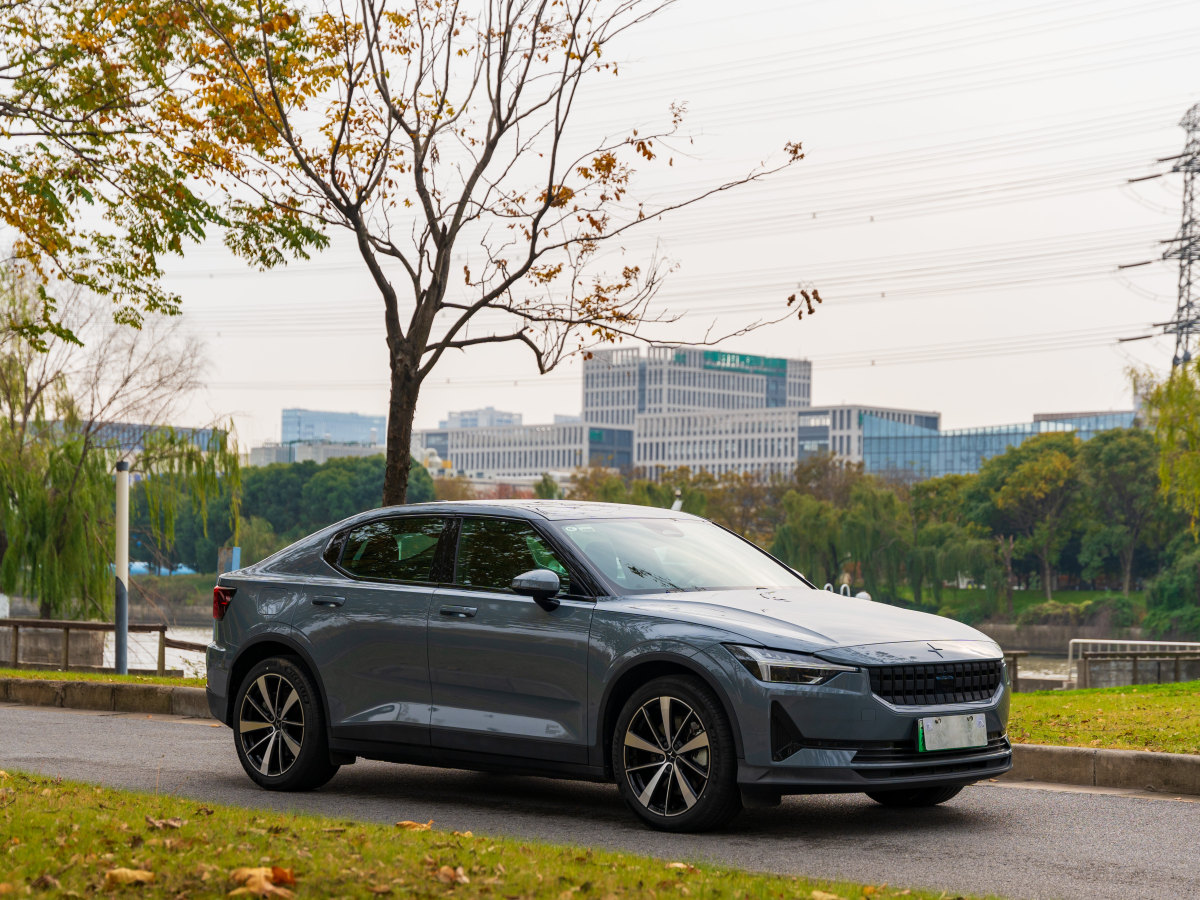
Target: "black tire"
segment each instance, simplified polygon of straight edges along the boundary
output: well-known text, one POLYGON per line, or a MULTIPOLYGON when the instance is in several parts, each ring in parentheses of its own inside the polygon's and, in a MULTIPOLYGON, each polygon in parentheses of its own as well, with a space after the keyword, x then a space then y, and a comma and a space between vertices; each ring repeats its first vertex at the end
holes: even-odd
POLYGON ((964 786, 940 786, 865 792, 869 798, 885 806, 907 808, 930 807, 948 801, 960 793, 964 786))
POLYGON ((232 724, 238 757, 248 776, 258 785, 268 790, 287 791, 313 790, 327 783, 341 767, 330 759, 323 712, 318 692, 312 678, 296 660, 286 657, 271 657, 256 664, 243 679, 235 699, 232 724))
POLYGON ((612 736, 612 760, 614 775, 623 798, 633 811, 650 826, 663 831, 688 832, 707 830, 725 824, 741 810, 741 796, 736 781, 736 750, 729 719, 715 693, 698 678, 687 676, 667 676, 654 679, 639 689, 624 704, 612 736), (664 718, 673 734, 664 740, 664 718), (656 714, 654 721, 642 711, 649 706, 656 714))

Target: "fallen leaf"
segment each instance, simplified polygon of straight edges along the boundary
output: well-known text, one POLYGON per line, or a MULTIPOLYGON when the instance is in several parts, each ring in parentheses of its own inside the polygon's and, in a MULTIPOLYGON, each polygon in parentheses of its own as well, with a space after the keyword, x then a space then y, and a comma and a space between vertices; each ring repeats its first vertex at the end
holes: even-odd
POLYGON ((443 865, 438 870, 435 877, 440 882, 446 884, 466 884, 470 882, 470 878, 466 875, 462 865, 452 869, 449 865, 443 865))
MULTIPOLYGON (((6 771, 0 770, 0 780, 9 778, 11 776, 6 771)), ((11 890, 11 885, 10 888, 11 890)))
POLYGON ((473 833, 468 830, 466 831, 452 831, 452 836, 465 837, 473 837, 473 833))
POLYGON ((845 899, 835 894, 819 890, 813 890, 811 893, 812 900, 843 900, 845 899))
POLYGON ((690 873, 698 871, 695 866, 682 862, 672 862, 667 865, 667 868, 684 870, 690 873))
POLYGON ((0 895, 6 894, 10 893, 14 891, 13 885, 7 882, 0 882, 0 895))
POLYGON ((274 866, 272 867, 244 867, 233 870, 230 876, 233 881, 241 886, 230 892, 228 896, 238 896, 279 897, 288 900, 294 896, 293 892, 278 883, 295 885, 295 881, 292 870, 274 866), (274 880, 280 878, 279 883, 274 880))
POLYGON ((33 889, 61 889, 61 884, 56 878, 48 874, 43 874, 29 884, 33 889))
POLYGON ((134 869, 119 867, 107 871, 104 876, 106 889, 111 889, 119 886, 133 884, 146 884, 154 882, 155 876, 153 872, 141 869, 134 869))
POLYGON ((431 830, 433 823, 433 819, 425 823, 420 823, 408 820, 404 820, 395 823, 398 828, 411 831, 427 831, 431 830))

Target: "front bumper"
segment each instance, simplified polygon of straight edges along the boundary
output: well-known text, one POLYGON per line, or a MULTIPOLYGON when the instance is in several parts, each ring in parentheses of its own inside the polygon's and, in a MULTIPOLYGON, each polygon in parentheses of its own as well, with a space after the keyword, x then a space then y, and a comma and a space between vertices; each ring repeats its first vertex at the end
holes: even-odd
POLYGON ((741 733, 743 751, 738 770, 738 782, 746 793, 775 794, 868 791, 910 787, 967 784, 1003 774, 1012 768, 1012 750, 1006 735, 1009 701, 1008 673, 1002 672, 999 685, 985 699, 933 705, 895 704, 873 693, 867 668, 841 674, 821 686, 763 683, 752 676, 721 646, 708 650, 709 658, 721 665, 741 733), (930 752, 918 750, 918 720, 925 717, 967 714, 984 715, 989 742, 984 747, 930 752))

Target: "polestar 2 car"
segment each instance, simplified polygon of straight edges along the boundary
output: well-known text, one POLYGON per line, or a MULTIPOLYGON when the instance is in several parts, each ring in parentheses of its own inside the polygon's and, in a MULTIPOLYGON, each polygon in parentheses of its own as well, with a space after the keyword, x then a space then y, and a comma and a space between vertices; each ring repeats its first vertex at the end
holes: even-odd
POLYGON ((332 525, 254 565, 219 577, 213 594, 214 634, 207 651, 209 706, 232 729, 237 756, 251 780, 271 791, 317 789, 358 758, 614 782, 632 811, 655 829, 693 831, 720 826, 746 805, 775 805, 784 794, 860 791, 883 805, 918 807, 945 802, 971 783, 1001 774, 1012 766, 1006 727, 1010 692, 1001 648, 982 633, 949 619, 822 590, 757 546, 707 520, 682 512, 624 505, 562 501, 479 501, 430 503, 373 510, 332 525))

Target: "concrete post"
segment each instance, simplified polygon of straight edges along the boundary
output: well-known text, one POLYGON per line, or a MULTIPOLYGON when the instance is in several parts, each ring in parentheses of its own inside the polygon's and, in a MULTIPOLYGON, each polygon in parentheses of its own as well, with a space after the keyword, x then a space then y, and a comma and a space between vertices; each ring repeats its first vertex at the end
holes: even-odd
POLYGON ((115 669, 118 674, 128 674, 128 636, 129 500, 129 462, 120 460, 117 464, 116 485, 116 544, 115 575, 116 579, 115 612, 115 669))

